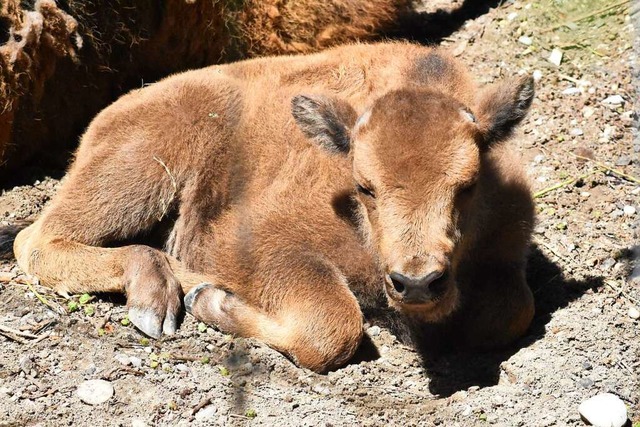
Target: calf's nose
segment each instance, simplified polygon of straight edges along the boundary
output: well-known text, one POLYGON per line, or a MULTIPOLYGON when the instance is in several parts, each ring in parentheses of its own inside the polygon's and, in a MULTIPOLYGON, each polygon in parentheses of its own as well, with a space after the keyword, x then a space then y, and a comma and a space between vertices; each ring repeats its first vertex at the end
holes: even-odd
POLYGON ((439 270, 435 270, 421 277, 406 276, 398 272, 390 272, 389 277, 395 290, 405 303, 415 303, 426 302, 438 294, 442 290, 435 286, 435 282, 444 275, 444 271, 439 270))

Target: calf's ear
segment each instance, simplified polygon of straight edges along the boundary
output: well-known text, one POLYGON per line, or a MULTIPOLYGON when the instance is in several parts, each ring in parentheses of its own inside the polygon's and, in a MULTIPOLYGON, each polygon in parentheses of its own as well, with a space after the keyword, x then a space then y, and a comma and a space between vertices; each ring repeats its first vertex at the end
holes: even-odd
POLYGON ((488 87, 481 92, 476 110, 478 123, 484 137, 484 143, 486 147, 509 138, 516 127, 525 117, 531 105, 534 95, 534 82, 530 76, 524 77, 495 84, 488 87))
POLYGON ((356 113, 350 105, 343 101, 333 98, 318 96, 297 95, 291 100, 292 114, 298 126, 306 137, 323 148, 332 152, 341 153, 348 153, 350 146, 350 130, 356 119, 356 113))

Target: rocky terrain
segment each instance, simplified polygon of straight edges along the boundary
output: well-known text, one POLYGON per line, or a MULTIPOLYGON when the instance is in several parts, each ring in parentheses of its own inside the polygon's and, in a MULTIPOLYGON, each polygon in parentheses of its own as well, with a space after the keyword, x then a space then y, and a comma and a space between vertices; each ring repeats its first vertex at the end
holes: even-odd
MULTIPOLYGON (((606 391, 621 399, 629 413, 628 425, 640 426, 640 284, 639 249, 640 187, 640 140, 637 136, 637 43, 633 33, 638 7, 629 1, 565 0, 516 1, 500 3, 438 39, 473 70, 483 84, 516 74, 532 74, 537 82, 537 96, 525 125, 511 143, 518 145, 533 185, 538 212, 528 277, 536 298, 536 316, 530 332, 508 351, 486 354, 421 355, 401 342, 387 329, 375 324, 366 325, 370 344, 349 366, 323 376, 296 367, 284 357, 256 341, 227 336, 187 316, 177 335, 157 341, 147 340, 129 324, 122 297, 77 295, 67 300, 32 282, 8 259, 0 264, 0 426, 120 425, 363 426, 585 426, 577 409, 581 402, 606 391)), ((35 217, 59 186, 60 172, 46 177, 26 170, 22 185, 5 189, 0 197, 0 217, 6 224, 35 217)), ((452 10, 463 6, 458 2, 439 2, 452 10)), ((433 13, 433 5, 424 4, 425 13, 433 13)))

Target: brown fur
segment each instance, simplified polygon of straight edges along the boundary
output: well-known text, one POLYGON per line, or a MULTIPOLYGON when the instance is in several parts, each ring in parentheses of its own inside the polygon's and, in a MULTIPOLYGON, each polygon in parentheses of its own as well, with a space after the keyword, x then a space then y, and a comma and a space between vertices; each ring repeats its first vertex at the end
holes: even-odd
POLYGON ((409 0, 298 0, 294 1, 264 0, 204 1, 184 0, 103 2, 92 0, 2 0, 0 4, 0 180, 37 161, 58 167, 66 163, 68 151, 76 147, 77 138, 95 114, 125 92, 176 72, 244 58, 269 54, 315 51, 347 41, 373 39, 397 23, 410 6, 409 0))
POLYGON ((525 115, 533 94, 529 79, 506 82, 479 93, 464 68, 443 52, 409 44, 348 45, 315 55, 258 59, 179 74, 125 96, 101 112, 87 129, 63 187, 39 219, 17 236, 14 247, 19 266, 56 290, 71 292, 126 291, 130 308, 140 315, 137 326, 153 336, 172 331, 183 292, 193 297, 192 314, 229 332, 257 338, 289 355, 301 365, 321 372, 341 365, 353 354, 363 336, 361 305, 385 293, 390 304, 416 321, 438 321, 450 330, 449 338, 465 346, 497 346, 511 342, 526 330, 533 315, 533 300, 523 274, 533 215, 532 202, 524 176, 504 139, 525 115), (388 276, 393 271, 415 278, 435 270, 447 273, 438 281, 441 291, 422 289, 418 302, 404 299, 388 276), (167 221, 172 225, 163 251, 142 245, 121 245, 151 232, 167 221), (214 286, 193 288, 204 282, 214 286))

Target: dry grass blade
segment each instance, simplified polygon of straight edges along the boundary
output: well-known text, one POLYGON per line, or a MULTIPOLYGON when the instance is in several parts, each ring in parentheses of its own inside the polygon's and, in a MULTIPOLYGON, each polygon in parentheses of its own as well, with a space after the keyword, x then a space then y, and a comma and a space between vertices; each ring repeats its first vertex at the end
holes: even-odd
POLYGON ((571 184, 587 177, 593 174, 595 172, 591 171, 591 172, 586 173, 576 177, 573 177, 559 183, 541 190, 533 194, 533 198, 539 198, 551 192, 556 190, 567 186, 571 184))
POLYGON ((587 161, 591 162, 599 168, 605 172, 611 172, 628 181, 640 184, 640 178, 627 174, 619 170, 612 167, 608 166, 589 157, 582 156, 574 153, 573 155, 577 158, 587 161))
POLYGON ((26 284, 30 290, 36 297, 40 302, 48 307, 55 312, 59 314, 66 314, 66 310, 60 306, 51 302, 48 300, 43 296, 36 291, 32 283, 28 281, 27 280, 25 284, 26 284))
POLYGON ((552 31, 572 23, 578 22, 602 14, 618 7, 620 7, 630 2, 630 0, 622 0, 618 2, 581 16, 568 20, 545 29, 540 32, 544 33, 552 31))

